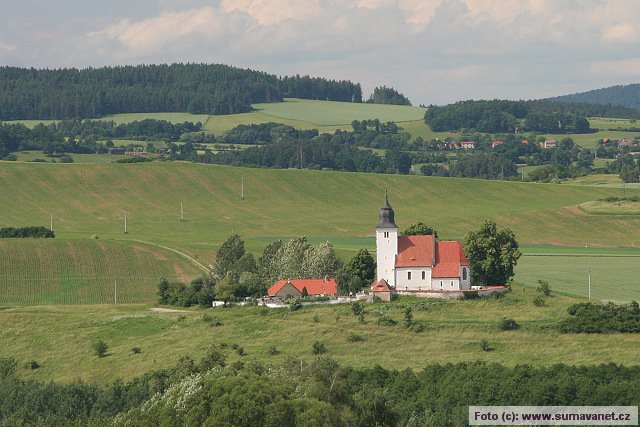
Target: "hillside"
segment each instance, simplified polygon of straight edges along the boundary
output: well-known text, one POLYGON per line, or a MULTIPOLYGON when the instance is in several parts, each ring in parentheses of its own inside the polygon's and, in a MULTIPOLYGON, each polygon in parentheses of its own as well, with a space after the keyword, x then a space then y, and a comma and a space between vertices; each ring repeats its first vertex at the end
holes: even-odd
POLYGON ((513 228, 521 242, 572 245, 583 245, 586 237, 591 245, 614 246, 637 246, 640 236, 639 218, 633 217, 588 216, 576 206, 581 203, 616 194, 620 190, 605 188, 431 177, 326 172, 320 171, 251 169, 183 163, 113 164, 32 164, 4 162, 0 170, 0 199, 12 202, 0 204, 0 226, 48 225, 51 212, 54 217, 54 227, 59 238, 88 238, 95 234, 107 239, 140 239, 198 250, 199 255, 209 259, 217 244, 233 231, 251 239, 304 235, 325 238, 347 238, 372 236, 384 190, 388 189, 401 226, 420 220, 429 222, 446 238, 460 238, 484 219, 495 218, 500 224, 513 228), (125 213, 128 218, 128 235, 122 234, 125 213), (180 201, 184 203, 184 221, 180 221, 180 201), (240 198, 241 180, 244 180, 244 199, 240 198))
MULTIPOLYGON (((640 110, 640 84, 630 84, 628 85, 618 85, 594 90, 555 97, 549 99, 554 101, 572 103, 586 103, 617 106, 631 108, 636 110, 640 110)), ((607 115, 607 117, 618 117, 615 113, 607 115)))
POLYGON ((2 239, 0 243, 0 304, 96 304, 113 303, 116 299, 120 303, 133 303, 150 302, 154 300, 159 279, 164 276, 171 281, 188 281, 201 275, 202 271, 190 261, 169 250, 140 242, 124 242, 92 240, 30 239, 2 239))
POLYGON ((567 306, 586 300, 554 295, 547 298, 545 307, 536 307, 533 301, 540 293, 518 286, 504 298, 450 302, 405 298, 390 304, 367 305, 364 322, 359 321, 348 304, 312 306, 296 311, 249 307, 209 310, 205 315, 220 321, 219 326, 212 326, 200 309, 153 312, 145 305, 123 305, 7 307, 0 310, 0 356, 16 356, 20 366, 33 359, 43 366, 38 370, 20 369, 20 374, 26 378, 71 382, 77 379, 105 384, 119 378, 128 380, 150 370, 173 367, 181 357, 189 356, 198 361, 213 345, 244 349, 241 357, 234 351, 228 352, 228 365, 240 360, 248 367, 253 360, 272 365, 298 358, 309 361, 318 358, 311 351, 314 341, 322 342, 326 347, 328 356, 349 367, 362 368, 378 365, 390 369, 421 368, 432 363, 451 363, 467 361, 488 361, 510 366, 529 364, 536 366, 551 366, 558 363, 581 365, 606 363, 637 364, 640 334, 561 334, 553 328, 556 322, 566 316, 567 306), (414 321, 424 322, 426 330, 418 334, 402 326, 403 312, 407 304, 413 307, 414 321), (100 338, 109 344, 108 357, 98 359, 90 350, 90 344, 100 338), (498 326, 502 316, 516 319, 522 328, 517 331, 502 331, 498 326), (379 326, 377 320, 384 314, 399 322, 394 326, 379 326), (489 342, 493 351, 482 351, 479 344, 483 338, 489 342), (349 335, 360 335, 361 341, 350 342, 349 335), (131 353, 132 347, 140 347, 140 354, 131 353))

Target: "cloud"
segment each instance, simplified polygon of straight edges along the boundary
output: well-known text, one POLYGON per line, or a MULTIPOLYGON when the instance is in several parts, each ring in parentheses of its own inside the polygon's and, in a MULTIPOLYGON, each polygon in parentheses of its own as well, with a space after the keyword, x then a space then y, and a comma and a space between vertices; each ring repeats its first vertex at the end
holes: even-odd
POLYGON ((317 0, 222 0, 220 6, 220 10, 226 13, 235 12, 241 12, 247 14, 254 20, 261 25, 268 26, 272 26, 280 24, 286 20, 295 20, 302 21, 318 15, 322 13, 323 9, 317 0))
POLYGON ((115 0, 119 7, 76 0, 60 0, 40 11, 16 1, 16 9, 0 17, 0 63, 28 66, 96 66, 113 64, 165 62, 215 62, 257 69, 276 74, 306 74, 362 82, 366 95, 377 85, 393 86, 410 97, 414 103, 441 103, 476 97, 526 98, 542 94, 551 95, 640 79, 640 67, 633 53, 640 51, 640 11, 635 0, 143 0, 125 8, 125 0, 115 0), (66 5, 67 14, 57 10, 66 5))
POLYGON ((116 39, 124 46, 133 51, 150 53, 159 51, 167 44, 188 35, 199 34, 215 37, 221 26, 213 8, 205 7, 206 8, 195 9, 179 12, 165 12, 155 17, 145 19, 135 22, 125 19, 100 31, 88 33, 88 37, 116 39))

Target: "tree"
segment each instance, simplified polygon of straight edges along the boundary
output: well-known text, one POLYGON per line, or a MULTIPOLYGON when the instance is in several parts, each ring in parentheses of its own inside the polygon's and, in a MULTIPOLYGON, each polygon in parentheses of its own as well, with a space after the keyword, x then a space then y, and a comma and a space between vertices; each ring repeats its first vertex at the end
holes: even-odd
POLYGON ((469 261, 472 273, 472 279, 476 284, 491 285, 504 285, 514 274, 514 269, 521 254, 514 233, 509 229, 498 230, 495 221, 486 221, 478 231, 468 233, 464 242, 465 253, 469 261))
POLYGON ((346 262, 337 274, 338 288, 341 294, 355 293, 361 290, 362 287, 371 284, 376 275, 376 267, 374 259, 367 249, 360 249, 356 255, 346 262))
POLYGON ((437 231, 432 227, 427 225, 422 222, 417 222, 419 223, 412 224, 400 233, 405 236, 414 235, 432 235, 436 238, 438 238, 437 231))
POLYGON ((245 253, 244 243, 238 234, 232 234, 221 246, 216 255, 216 265, 214 271, 217 278, 221 279, 226 277, 228 273, 234 269, 236 263, 242 258, 245 253))
POLYGON ((108 349, 108 346, 104 341, 100 340, 94 343, 93 343, 92 347, 96 356, 101 357, 99 358, 105 357, 108 349))

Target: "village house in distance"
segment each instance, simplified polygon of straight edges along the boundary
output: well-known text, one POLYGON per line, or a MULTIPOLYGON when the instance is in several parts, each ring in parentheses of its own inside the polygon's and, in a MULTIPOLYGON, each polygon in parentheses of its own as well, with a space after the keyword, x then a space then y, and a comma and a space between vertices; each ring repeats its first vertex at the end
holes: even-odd
POLYGON ((374 295, 384 300, 389 300, 394 293, 434 298, 461 298, 467 293, 475 293, 481 295, 487 295, 498 290, 502 291, 505 287, 472 287, 470 267, 461 242, 457 241, 440 241, 431 235, 398 236, 398 227, 395 223, 394 212, 388 201, 389 196, 385 195, 385 202, 379 213, 380 219, 376 229, 377 277, 371 288, 374 295))

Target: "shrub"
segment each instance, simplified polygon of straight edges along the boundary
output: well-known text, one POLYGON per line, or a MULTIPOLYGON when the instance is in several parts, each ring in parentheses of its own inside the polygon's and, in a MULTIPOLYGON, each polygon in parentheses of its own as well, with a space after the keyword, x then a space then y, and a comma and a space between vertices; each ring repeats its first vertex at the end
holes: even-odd
POLYGON ((316 313, 313 317, 313 318, 314 323, 318 323, 320 322, 320 318, 316 313))
POLYGON ((275 356, 273 355, 277 355, 281 352, 274 346, 271 346, 268 351, 270 355, 275 356))
POLYGON ((214 327, 218 327, 223 325, 222 321, 218 318, 205 313, 202 317, 202 320, 210 326, 214 327))
POLYGON ((543 280, 538 280, 539 286, 537 287, 537 291, 542 293, 543 295, 548 296, 551 294, 551 290, 548 282, 543 280))
POLYGON ((538 307, 542 307, 546 305, 545 303, 545 299, 543 296, 539 295, 535 297, 533 301, 534 305, 538 307))
POLYGON ((378 325, 387 326, 393 326, 397 324, 397 321, 386 315, 384 315, 379 318, 378 319, 378 325))
POLYGON ((413 322, 413 318, 412 309, 409 305, 404 310, 404 321, 406 328, 410 328, 413 322))
POLYGON ((40 368, 41 365, 36 361, 35 360, 31 360, 30 362, 25 363, 25 368, 34 370, 40 368))
POLYGON ((482 350, 483 351, 487 352, 492 350, 490 346, 488 341, 486 339, 482 339, 480 342, 480 346, 482 350))
POLYGON ((354 315, 357 316, 364 314, 364 305, 362 302, 358 301, 352 304, 351 309, 354 315))
POLYGON ((511 330, 516 330, 520 327, 519 326, 515 320, 504 317, 503 317, 501 321, 500 326, 501 329, 506 331, 511 330))
POLYGON ((236 353, 241 356, 244 356, 246 354, 243 348, 244 347, 238 346, 236 349, 236 353))
POLYGON ((361 335, 353 334, 347 338, 349 342, 359 342, 364 341, 364 339, 361 335))
POLYGON ((108 348, 108 346, 104 341, 100 340, 92 344, 92 348, 94 352, 95 355, 101 358, 106 356, 108 348))
POLYGON ((142 350, 141 348, 136 346, 137 347, 133 347, 131 350, 133 354, 139 354, 143 351, 142 350))
POLYGON ((323 354, 327 352, 326 348, 324 344, 318 341, 315 341, 313 344, 312 349, 312 353, 316 355, 323 354))
POLYGON ((289 308, 291 311, 295 311, 301 308, 302 308, 302 304, 299 299, 295 298, 293 298, 289 300, 289 308))
POLYGON ((423 332, 426 328, 426 327, 425 323, 421 322, 413 322, 409 328, 410 331, 418 333, 423 332))

